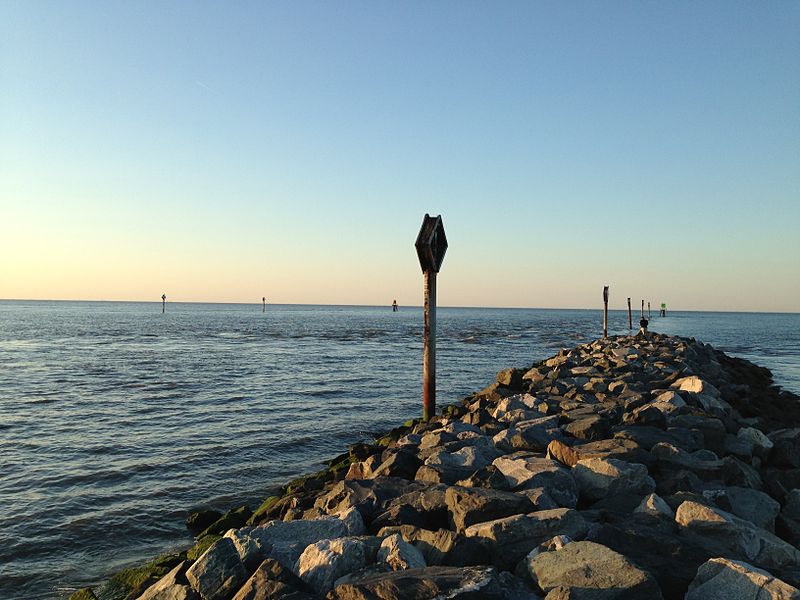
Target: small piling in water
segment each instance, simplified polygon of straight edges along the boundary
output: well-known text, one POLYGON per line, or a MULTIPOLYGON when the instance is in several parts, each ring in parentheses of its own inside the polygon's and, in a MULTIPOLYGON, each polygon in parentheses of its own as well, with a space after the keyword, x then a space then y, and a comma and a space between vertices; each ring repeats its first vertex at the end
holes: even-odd
POLYGON ((628 314, 629 324, 629 330, 632 330, 632 318, 631 303, 631 299, 629 296, 627 299, 628 314))
POLYGON ((604 286, 603 293, 603 300, 604 304, 603 315, 603 336, 604 338, 608 337, 607 330, 608 303, 609 293, 609 286, 604 286))
POLYGON ((266 306, 266 298, 264 297, 262 297, 262 312, 265 312, 266 306))
POLYGON ((166 295, 164 294, 163 293, 161 298, 162 300, 162 314, 166 313, 165 312, 166 295))
POLYGON ((648 300, 647 305, 648 319, 651 319, 651 305, 649 301, 648 300))

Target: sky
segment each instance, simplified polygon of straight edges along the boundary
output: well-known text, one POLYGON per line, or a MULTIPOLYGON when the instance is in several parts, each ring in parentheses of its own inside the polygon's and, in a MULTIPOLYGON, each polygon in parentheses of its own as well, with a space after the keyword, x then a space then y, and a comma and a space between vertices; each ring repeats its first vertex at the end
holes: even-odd
POLYGON ((450 245, 437 280, 441 306, 592 307, 602 304, 602 286, 611 286, 611 308, 624 308, 627 296, 684 310, 800 311, 800 2, 446 2, 155 2, 0 0, 0 298, 126 300, 231 302, 352 304, 421 305, 423 278, 413 245, 424 214, 441 215, 450 245))

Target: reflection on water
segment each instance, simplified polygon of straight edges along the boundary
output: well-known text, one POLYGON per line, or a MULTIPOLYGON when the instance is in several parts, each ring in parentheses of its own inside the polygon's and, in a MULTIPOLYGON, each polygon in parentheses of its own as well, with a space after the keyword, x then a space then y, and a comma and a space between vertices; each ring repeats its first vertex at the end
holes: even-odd
MULTIPOLYGON (((118 568, 192 541, 183 528, 185 509, 202 504, 225 508, 238 501, 256 502, 289 478, 318 467, 321 461, 341 452, 346 444, 364 439, 421 413, 422 310, 360 307, 291 306, 231 305, 170 304, 162 316, 159 303, 0 302, 0 525, 0 598, 65 598, 71 586, 93 585, 118 568)), ((471 309, 438 309, 437 392, 441 402, 454 402, 491 382, 497 370, 510 366, 527 366, 560 350, 598 337, 602 323, 599 311, 471 309)), ((800 315, 709 313, 670 313, 667 318, 652 318, 652 330, 694 337, 773 369, 778 383, 800 392, 800 315)), ((628 333, 626 311, 610 312, 609 333, 628 333)))

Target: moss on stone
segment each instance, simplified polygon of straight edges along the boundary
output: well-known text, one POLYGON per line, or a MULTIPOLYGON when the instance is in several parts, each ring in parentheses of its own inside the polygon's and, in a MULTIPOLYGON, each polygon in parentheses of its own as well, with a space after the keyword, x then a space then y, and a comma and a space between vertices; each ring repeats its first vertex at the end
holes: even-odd
POLYGON ((279 496, 270 496, 261 504, 247 521, 247 525, 254 525, 258 523, 268 512, 273 505, 279 500, 279 496))
POLYGON ((97 597, 94 593, 91 588, 83 588, 78 590, 71 595, 68 600, 97 600, 97 597))
POLYGON ((252 512, 248 506, 244 505, 226 513, 220 518, 200 533, 197 537, 197 540, 207 535, 215 534, 218 535, 224 535, 230 528, 239 528, 245 525, 250 517, 252 516, 252 512))
POLYGON ((222 537, 222 536, 214 534, 209 534, 200 538, 195 545, 186 552, 186 558, 191 561, 195 561, 214 543, 222 537))
POLYGON ((137 598, 148 587, 165 575, 186 557, 186 553, 169 553, 158 557, 144 566, 125 569, 114 574, 98 595, 101 600, 123 600, 127 598, 137 598))

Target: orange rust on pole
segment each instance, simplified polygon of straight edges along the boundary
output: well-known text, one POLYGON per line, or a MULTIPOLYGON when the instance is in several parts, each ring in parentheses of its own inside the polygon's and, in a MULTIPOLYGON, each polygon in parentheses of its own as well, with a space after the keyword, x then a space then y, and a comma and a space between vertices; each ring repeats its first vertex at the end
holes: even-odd
POLYGON ((437 274, 440 269, 447 247, 447 242, 441 216, 432 217, 426 213, 415 245, 421 268, 424 274, 424 333, 423 418, 426 422, 435 415, 435 377, 436 331, 436 282, 437 274))
POLYGON ((631 303, 631 299, 629 296, 627 299, 628 312, 629 322, 629 330, 633 329, 632 328, 632 320, 631 303))
POLYGON ((436 299, 436 287, 437 275, 436 271, 429 270, 424 273, 424 361, 423 388, 423 420, 428 421, 436 412, 436 299))

